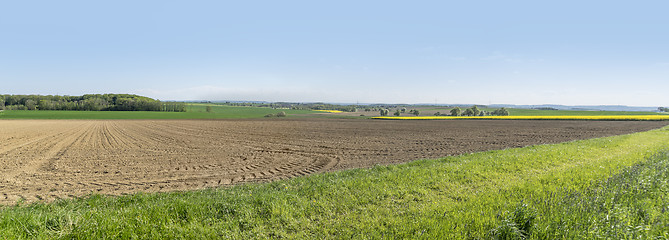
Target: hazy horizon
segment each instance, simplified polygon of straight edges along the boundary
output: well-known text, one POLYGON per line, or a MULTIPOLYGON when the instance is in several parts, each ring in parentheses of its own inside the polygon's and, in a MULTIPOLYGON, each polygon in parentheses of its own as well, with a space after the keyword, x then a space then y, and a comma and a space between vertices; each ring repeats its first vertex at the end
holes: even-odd
POLYGON ((408 3, 389 1, 348 1, 326 2, 294 1, 223 2, 219 1, 179 2, 171 1, 117 1, 105 3, 84 1, 3 2, 0 12, 0 92, 10 94, 77 95, 92 93, 131 93, 164 100, 217 100, 285 102, 394 103, 557 105, 616 105, 652 107, 669 105, 669 29, 665 27, 669 17, 665 12, 669 3, 661 1, 629 2, 605 1, 564 1, 553 3, 526 1, 496 2, 469 2, 415 1, 408 3))

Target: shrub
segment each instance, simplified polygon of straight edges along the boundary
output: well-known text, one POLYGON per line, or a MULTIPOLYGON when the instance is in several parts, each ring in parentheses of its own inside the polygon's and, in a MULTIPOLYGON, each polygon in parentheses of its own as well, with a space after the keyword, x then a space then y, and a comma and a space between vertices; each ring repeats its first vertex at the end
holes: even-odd
POLYGON ((274 114, 268 114, 263 117, 274 117, 274 114))
POLYGON ((276 117, 286 117, 286 113, 283 111, 282 111, 278 113, 277 112, 276 117))
POLYGON ((494 111, 493 111, 492 115, 499 116, 509 116, 509 113, 507 109, 505 108, 502 108, 498 109, 494 111))
POLYGON ((480 110, 476 105, 475 105, 471 107, 472 115, 473 116, 479 116, 481 111, 480 110))
POLYGON ((462 111, 461 110, 459 107, 456 107, 452 109, 451 108, 450 112, 452 116, 460 116, 462 111))

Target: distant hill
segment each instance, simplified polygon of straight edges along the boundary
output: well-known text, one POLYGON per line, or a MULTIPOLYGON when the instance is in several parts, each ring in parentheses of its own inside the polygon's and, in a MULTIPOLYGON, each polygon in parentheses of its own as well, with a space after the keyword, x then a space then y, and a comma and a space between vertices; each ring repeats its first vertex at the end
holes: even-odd
POLYGON ((554 105, 549 104, 539 105, 524 105, 502 104, 494 104, 489 106, 492 108, 498 108, 502 107, 513 108, 524 108, 528 109, 545 108, 552 108, 560 110, 569 110, 602 111, 658 111, 657 107, 638 107, 619 105, 580 105, 576 106, 554 105))

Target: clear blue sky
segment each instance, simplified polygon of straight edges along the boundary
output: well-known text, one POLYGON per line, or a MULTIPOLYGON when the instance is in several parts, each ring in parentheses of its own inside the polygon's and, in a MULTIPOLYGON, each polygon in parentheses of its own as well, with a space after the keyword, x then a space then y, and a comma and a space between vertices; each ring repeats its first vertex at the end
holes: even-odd
POLYGON ((165 100, 239 100, 414 103, 533 104, 616 104, 638 106, 667 106, 669 100, 669 1, 506 1, 66 1, 1 1, 0 6, 0 93, 80 95, 86 93, 135 93, 165 100))

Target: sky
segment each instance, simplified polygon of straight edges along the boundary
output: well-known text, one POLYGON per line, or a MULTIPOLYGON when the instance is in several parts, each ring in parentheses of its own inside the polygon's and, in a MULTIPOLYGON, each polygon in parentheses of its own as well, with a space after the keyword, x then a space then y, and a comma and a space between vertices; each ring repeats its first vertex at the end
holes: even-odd
POLYGON ((149 1, 0 1, 0 94, 78 95, 92 93, 132 93, 164 100, 209 100, 362 103, 527 104, 669 106, 669 2, 665 1, 292 1, 149 1))

